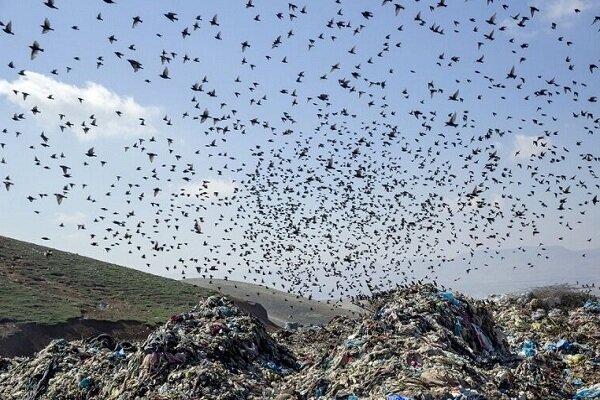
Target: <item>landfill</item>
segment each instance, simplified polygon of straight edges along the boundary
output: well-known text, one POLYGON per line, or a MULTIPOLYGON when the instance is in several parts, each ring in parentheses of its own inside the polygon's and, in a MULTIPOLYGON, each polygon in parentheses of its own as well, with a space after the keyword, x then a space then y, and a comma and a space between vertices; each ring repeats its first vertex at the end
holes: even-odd
POLYGON ((176 315, 141 342, 119 342, 106 334, 70 343, 58 338, 32 357, 0 360, 0 399, 112 399, 116 400, 137 399, 275 399, 280 400, 339 399, 427 400, 448 399, 474 400, 493 399, 600 399, 600 304, 595 297, 563 288, 477 300, 427 284, 399 288, 376 296, 363 306, 371 312, 356 318, 337 316, 324 326, 290 326, 270 334, 257 318, 243 314, 228 297, 213 296, 200 303, 188 313, 176 315))
POLYGON ((156 400, 179 399, 214 399, 225 400, 259 398, 271 382, 298 369, 295 359, 288 350, 274 341, 257 319, 244 315, 229 298, 212 296, 190 312, 173 316, 167 323, 150 334, 143 343, 117 342, 107 334, 81 341, 67 342, 61 339, 55 340, 31 359, 13 360, 0 375, 0 399, 51 399, 55 400, 80 399, 149 399, 156 400))

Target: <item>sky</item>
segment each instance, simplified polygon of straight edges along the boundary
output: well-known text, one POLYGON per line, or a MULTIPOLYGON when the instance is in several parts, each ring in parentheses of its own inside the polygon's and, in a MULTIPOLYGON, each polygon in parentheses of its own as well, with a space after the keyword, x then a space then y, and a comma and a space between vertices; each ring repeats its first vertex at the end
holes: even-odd
POLYGON ((55 0, 53 9, 41 1, 0 1, 2 59, 0 63, 0 174, 7 189, 0 192, 0 234, 175 278, 211 275, 295 287, 301 279, 333 295, 369 275, 367 265, 398 264, 388 272, 393 281, 411 268, 405 262, 424 257, 437 260, 480 250, 560 245, 580 252, 598 247, 598 209, 591 199, 599 192, 594 157, 598 157, 599 71, 589 65, 600 65, 599 28, 600 2, 589 0, 549 0, 529 2, 469 1, 312 1, 293 3, 274 1, 183 2, 55 0), (393 225, 382 214, 415 219, 426 200, 441 205, 434 224, 419 223, 420 229, 394 239, 380 237, 393 225), (364 250, 350 268, 339 268, 338 257, 350 249, 364 250), (500 212, 489 226, 480 220, 476 198, 485 199, 485 216, 500 212), (292 235, 309 218, 328 214, 317 226, 292 235), (344 172, 364 168, 369 179, 350 179, 344 172), (322 177, 321 185, 330 191, 315 191, 307 176, 322 177), (350 201, 338 190, 340 183, 355 188, 350 201), (331 249, 319 239, 327 232, 335 233, 331 249), (405 184, 413 197, 395 203, 405 184), (464 201, 477 184, 483 193, 474 199, 464 201), (31 59, 34 40, 44 49, 31 59), (456 112, 459 127, 444 124, 456 112), (340 166, 336 171, 326 167, 330 159, 340 166), (559 209, 559 199, 568 197, 565 209, 559 209), (52 30, 41 32, 46 17, 52 30), (128 59, 143 66, 136 73, 128 59), (516 79, 506 78, 513 65, 516 79), (346 154, 357 145, 361 153, 346 154))

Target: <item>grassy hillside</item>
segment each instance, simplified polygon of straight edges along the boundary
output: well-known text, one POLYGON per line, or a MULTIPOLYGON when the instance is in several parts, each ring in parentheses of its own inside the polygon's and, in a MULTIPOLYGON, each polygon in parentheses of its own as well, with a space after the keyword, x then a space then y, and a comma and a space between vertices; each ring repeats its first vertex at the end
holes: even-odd
POLYGON ((345 315, 352 316, 362 310, 350 304, 328 304, 322 301, 311 300, 288 293, 258 285, 244 282, 216 279, 209 280, 198 278, 194 278, 184 281, 191 284, 211 290, 215 290, 238 299, 259 303, 267 310, 269 319, 282 327, 288 321, 294 321, 304 325, 318 325, 327 323, 330 319, 337 315, 345 315))
POLYGON ((90 319, 115 320, 135 320, 149 324, 162 323, 171 315, 179 311, 185 311, 197 303, 199 298, 212 294, 213 291, 116 265, 106 263, 93 259, 55 250, 51 256, 47 257, 43 254, 48 248, 0 236, 0 322, 13 321, 17 322, 30 321, 50 324, 63 322, 70 318, 83 316, 90 319))

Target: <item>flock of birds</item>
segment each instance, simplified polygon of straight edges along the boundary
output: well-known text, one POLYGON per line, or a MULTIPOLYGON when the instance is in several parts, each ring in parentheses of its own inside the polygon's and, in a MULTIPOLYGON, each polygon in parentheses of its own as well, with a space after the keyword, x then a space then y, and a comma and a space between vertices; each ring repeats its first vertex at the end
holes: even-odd
MULTIPOLYGON (((104 129, 102 118, 93 114, 79 121, 65 111, 49 117, 44 105, 60 100, 57 93, 29 93, 15 84, 7 95, 28 111, 7 114, 0 136, 0 173, 6 190, 1 194, 4 203, 27 201, 39 215, 38 203, 55 202, 52 211, 64 209, 77 198, 87 211, 95 213, 91 221, 61 227, 83 232, 91 245, 110 251, 124 249, 149 267, 160 265, 182 277, 220 277, 246 280, 306 295, 336 296, 373 293, 415 280, 415 259, 427 259, 426 280, 433 281, 447 260, 464 256, 465 274, 480 267, 469 263, 469 257, 482 250, 492 257, 509 244, 532 243, 550 228, 561 241, 583 222, 598 217, 597 133, 600 123, 597 101, 599 54, 592 54, 600 33, 600 17, 575 9, 568 11, 589 27, 589 43, 576 43, 558 21, 541 20, 545 8, 518 2, 486 1, 486 18, 476 18, 464 13, 474 1, 461 4, 444 0, 407 0, 360 3, 363 10, 346 0, 300 4, 250 0, 229 4, 222 13, 192 16, 168 10, 159 17, 142 14, 130 16, 127 29, 155 31, 142 42, 130 44, 126 36, 110 34, 91 60, 76 55, 63 65, 46 65, 55 31, 71 31, 73 52, 87 44, 77 42, 78 32, 96 23, 98 31, 117 22, 108 18, 123 5, 117 0, 97 1, 95 19, 68 26, 54 24, 56 15, 70 11, 58 0, 47 0, 39 4, 48 14, 33 27, 14 25, 7 15, 0 15, 1 41, 10 41, 19 35, 33 35, 26 65, 19 65, 5 51, 2 76, 24 80, 36 74, 67 82, 70 74, 111 70, 145 86, 155 99, 171 96, 186 99, 186 109, 169 110, 152 132, 148 116, 129 115, 115 108, 113 118, 133 118, 142 133, 135 139, 94 139, 129 141, 109 151, 93 143, 78 155, 56 146, 68 135, 90 136, 104 129), (529 26, 543 26, 554 47, 540 50, 527 41, 529 26), (232 39, 241 33, 226 22, 232 12, 256 29, 256 37, 232 39), (199 55, 201 46, 187 44, 194 39, 223 44, 223 54, 199 55), (22 182, 10 177, 18 157, 30 172, 31 182, 22 182), (526 139, 530 155, 506 148, 520 134, 526 139), (43 132, 23 131, 20 125, 45 116, 43 132), (232 188, 219 192, 198 165, 215 178, 233 182, 232 188), (209 58, 240 64, 206 73, 209 58), (54 189, 43 194, 37 188, 45 173, 54 189), (583 59, 569 53, 578 45, 590 50, 583 59), (150 54, 154 41, 175 47, 150 54), (185 128, 199 133, 183 142, 178 136, 185 128), (448 46, 440 53, 419 42, 448 46), (290 71, 302 58, 305 69, 290 71), (18 187, 28 191, 24 198, 16 197, 18 187), (336 10, 324 16, 323 9, 336 10)), ((84 106, 88 98, 67 99, 84 106)), ((539 240, 540 257, 547 245, 539 240)))

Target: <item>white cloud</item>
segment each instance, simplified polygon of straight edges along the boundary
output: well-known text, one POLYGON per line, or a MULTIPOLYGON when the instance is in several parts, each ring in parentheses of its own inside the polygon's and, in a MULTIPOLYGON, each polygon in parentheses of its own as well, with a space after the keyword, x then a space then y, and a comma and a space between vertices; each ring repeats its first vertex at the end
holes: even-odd
POLYGON ((152 123, 161 113, 160 108, 142 106, 129 96, 122 96, 97 83, 87 82, 82 86, 67 84, 42 74, 27 71, 25 75, 12 81, 0 80, 0 96, 4 96, 10 101, 23 109, 30 119, 32 115, 29 111, 36 105, 40 113, 33 118, 47 129, 57 128, 69 121, 75 125, 71 130, 81 139, 91 139, 101 136, 105 137, 144 136, 157 133, 152 123), (90 128, 86 135, 83 129, 82 121, 90 128), (96 126, 92 126, 92 114, 96 118, 96 126), (22 91, 28 93, 27 99, 23 99, 22 91), (59 114, 65 114, 63 121, 59 120, 59 114), (141 126, 141 118, 145 119, 145 126, 141 126), (120 118, 116 113, 117 109, 122 113, 120 118), (20 92, 15 95, 14 90, 20 92), (54 99, 49 99, 50 94, 54 99))
MULTIPOLYGON (((84 234, 85 231, 77 231, 75 232, 71 232, 64 235, 63 236, 65 240, 69 243, 80 243, 88 240, 88 235, 84 234)), ((80 245, 76 245, 71 251, 77 254, 77 251, 81 251, 80 245)))
POLYGON ((527 24, 523 27, 518 26, 518 21, 511 18, 507 18, 502 21, 500 25, 506 27, 504 33, 511 37, 521 40, 525 40, 530 39, 537 36, 540 31, 533 29, 527 24))
POLYGON ((551 142, 547 137, 540 138, 536 136, 529 136, 517 134, 514 139, 512 157, 515 159, 528 159, 532 156, 537 156, 542 152, 547 151, 551 144, 551 142))
POLYGON ((58 212, 55 215, 54 221, 59 224, 61 223, 66 224, 71 224, 75 225, 76 224, 80 225, 85 223, 87 219, 87 215, 81 212, 68 213, 58 212))
POLYGON ((578 9, 582 12, 593 7, 598 4, 595 0, 555 0, 553 1, 549 1, 543 12, 545 18, 549 20, 556 21, 566 18, 575 16, 576 14, 574 10, 578 9))
POLYGON ((197 194, 201 198, 214 196, 214 192, 218 192, 218 196, 230 196, 234 194, 236 189, 235 183, 236 182, 209 178, 201 182, 184 184, 180 189, 179 193, 195 197, 197 194))
POLYGON ((495 193, 491 196, 490 203, 491 204, 499 209, 504 209, 505 207, 505 202, 502 196, 503 195, 499 193, 495 193))

